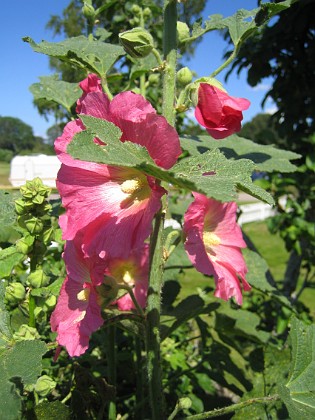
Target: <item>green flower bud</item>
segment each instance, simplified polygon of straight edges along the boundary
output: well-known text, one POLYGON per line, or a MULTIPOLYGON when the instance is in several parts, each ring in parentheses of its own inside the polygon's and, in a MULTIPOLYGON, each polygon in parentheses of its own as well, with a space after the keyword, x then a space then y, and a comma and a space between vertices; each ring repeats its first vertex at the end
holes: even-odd
POLYGON ((179 409, 183 410, 184 409, 189 409, 191 407, 192 403, 191 399, 187 397, 182 397, 184 398, 180 398, 178 402, 179 409))
POLYGON ((178 21, 177 24, 177 36, 179 45, 181 43, 182 43, 185 39, 190 38, 190 31, 188 26, 186 23, 178 21))
POLYGON ((143 16, 147 18, 151 16, 152 14, 151 9, 148 7, 146 7, 143 11, 143 16))
POLYGON ((50 310, 55 308, 57 301, 57 300, 56 296, 52 295, 49 296, 49 297, 45 299, 44 306, 47 310, 50 310))
POLYGON ((119 34, 119 38, 121 43, 125 50, 131 57, 136 58, 141 58, 145 57, 150 54, 150 53, 154 47, 154 41, 152 37, 149 32, 142 28, 137 27, 119 34))
POLYGON ((43 224, 42 220, 36 217, 32 217, 25 220, 25 218, 22 222, 25 227, 28 231, 29 232, 34 235, 41 233, 43 229, 43 224))
POLYGON ((18 341, 25 340, 33 340, 38 339, 41 337, 36 329, 25 324, 22 324, 19 328, 19 330, 13 334, 14 339, 18 341))
POLYGON ((184 86, 192 82, 193 75, 191 71, 188 67, 182 67, 177 73, 177 79, 180 84, 184 86))
POLYGON ((18 240, 15 245, 17 251, 26 255, 32 250, 32 246, 34 242, 34 237, 33 237, 30 235, 28 235, 18 240))
POLYGON ((141 9, 137 4, 133 4, 131 8, 131 12, 134 14, 140 14, 141 10, 141 9))
POLYGON ((28 213, 34 206, 32 202, 25 201, 24 199, 17 199, 19 200, 15 200, 15 210, 18 215, 22 215, 28 213))
POLYGON ((25 185, 23 185, 20 189, 20 191, 23 197, 26 198, 32 199, 38 194, 42 196, 47 197, 50 195, 51 191, 52 190, 48 187, 44 186, 40 178, 36 178, 31 181, 27 181, 25 185))
POLYGON ((12 282, 6 287, 5 296, 6 301, 11 304, 17 304, 24 299, 26 294, 24 286, 20 283, 16 282, 12 282))
POLYGON ((56 386, 56 382, 48 376, 46 375, 42 375, 44 376, 39 377, 35 385, 35 391, 38 395, 42 397, 46 397, 56 386))
POLYGON ((42 269, 38 269, 35 271, 30 273, 27 279, 28 284, 33 288, 39 288, 45 286, 48 282, 49 278, 47 277, 42 269))
POLYGON ((85 18, 89 19, 87 20, 91 20, 95 19, 96 15, 96 13, 94 7, 93 8, 92 4, 88 4, 91 2, 84 2, 84 4, 82 8, 82 12, 85 18))
POLYGON ((154 73, 149 75, 148 80, 151 85, 157 85, 159 83, 160 79, 160 75, 156 73, 154 73))

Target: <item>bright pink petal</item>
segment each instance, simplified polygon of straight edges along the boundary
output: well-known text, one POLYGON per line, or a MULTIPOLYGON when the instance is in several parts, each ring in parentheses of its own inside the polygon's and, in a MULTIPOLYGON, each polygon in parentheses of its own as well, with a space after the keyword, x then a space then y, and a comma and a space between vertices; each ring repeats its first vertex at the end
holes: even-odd
POLYGON ((58 175, 57 186, 61 195, 63 205, 66 209, 66 214, 60 217, 59 222, 63 232, 63 238, 70 241, 82 230, 82 240, 84 252, 89 256, 98 255, 102 258, 113 257, 126 257, 132 249, 138 247, 151 233, 153 217, 160 208, 160 200, 165 190, 157 185, 155 181, 146 177, 136 170, 111 167, 104 165, 99 165, 98 172, 84 170, 80 168, 75 168, 62 165, 58 175), (131 197, 128 193, 123 191, 124 182, 132 181, 138 177, 144 179, 146 184, 143 188, 145 189, 143 197, 131 197))
POLYGON ((208 198, 201 194, 194 193, 195 200, 189 207, 184 217, 184 228, 186 236, 185 248, 190 259, 197 269, 199 271, 207 275, 213 275, 216 283, 216 289, 215 296, 220 297, 225 300, 233 296, 240 305, 242 301, 241 288, 241 282, 245 291, 251 289, 245 279, 247 271, 246 265, 240 249, 246 245, 242 237, 241 231, 236 222, 236 210, 237 208, 235 203, 221 203, 215 200, 208 198))
POLYGON ((63 256, 65 261, 68 274, 62 286, 56 307, 51 316, 50 322, 52 330, 58 332, 57 339, 58 343, 66 347, 70 356, 78 356, 86 351, 88 347, 90 335, 100 327, 103 323, 100 307, 97 302, 97 295, 93 283, 97 284, 101 283, 105 269, 102 260, 89 260, 84 258, 79 246, 72 242, 67 242, 63 256))
POLYGON ((200 83, 198 91, 198 103, 195 112, 195 117, 200 124, 205 127, 211 136, 216 139, 222 139, 241 130, 241 122, 243 118, 242 111, 247 109, 251 103, 247 99, 231 97, 223 91, 215 86, 204 83, 200 83))
POLYGON ((58 331, 57 340, 60 345, 65 346, 70 356, 78 356, 84 353, 88 348, 90 335, 95 331, 104 323, 100 312, 100 308, 97 302, 97 296, 93 289, 87 287, 90 291, 88 301, 78 300, 78 294, 83 291, 83 286, 67 277, 65 280, 61 289, 56 308, 52 314, 50 319, 52 331, 58 331))

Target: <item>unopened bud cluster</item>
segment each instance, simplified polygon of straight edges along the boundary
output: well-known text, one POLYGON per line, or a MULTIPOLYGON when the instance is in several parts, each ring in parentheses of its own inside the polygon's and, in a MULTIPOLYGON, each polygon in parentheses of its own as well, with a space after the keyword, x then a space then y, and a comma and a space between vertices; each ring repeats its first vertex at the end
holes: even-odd
POLYGON ((49 214, 51 210, 51 206, 48 202, 47 199, 51 192, 51 189, 43 185, 42 181, 38 178, 31 181, 27 181, 25 185, 20 188, 22 198, 15 201, 15 209, 18 216, 18 224, 29 233, 24 239, 17 243, 21 250, 29 251, 29 247, 32 246, 32 240, 25 239, 29 236, 35 237, 41 235, 43 239, 43 242, 47 244, 51 239, 52 231, 50 224, 50 218, 49 214))

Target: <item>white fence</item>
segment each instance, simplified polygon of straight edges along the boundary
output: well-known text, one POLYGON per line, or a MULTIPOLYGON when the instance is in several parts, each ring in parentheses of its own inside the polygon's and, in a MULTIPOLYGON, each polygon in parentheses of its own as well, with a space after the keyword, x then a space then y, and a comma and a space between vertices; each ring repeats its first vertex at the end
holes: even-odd
POLYGON ((258 202, 256 203, 246 204, 238 206, 240 207, 241 213, 238 219, 238 223, 241 225, 251 222, 264 220, 269 217, 274 216, 276 212, 275 208, 272 207, 268 204, 258 202))

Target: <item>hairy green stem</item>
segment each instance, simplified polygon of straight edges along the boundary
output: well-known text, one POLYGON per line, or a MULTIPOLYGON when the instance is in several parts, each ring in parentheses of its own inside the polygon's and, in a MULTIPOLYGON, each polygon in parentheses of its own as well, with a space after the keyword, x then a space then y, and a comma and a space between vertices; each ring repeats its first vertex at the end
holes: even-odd
POLYGON ((177 20, 177 4, 176 0, 164 0, 164 22, 163 45, 163 49, 165 65, 163 80, 163 103, 162 107, 163 115, 173 127, 175 124, 175 109, 174 104, 175 96, 176 76, 177 54, 177 30, 176 26, 177 20))
MULTIPOLYGON (((116 365, 117 361, 116 336, 116 325, 112 325, 108 327, 107 333, 106 350, 108 369, 108 378, 110 385, 116 387, 116 365)), ((117 415, 116 410, 116 401, 114 400, 109 402, 108 415, 108 420, 116 420, 117 415)))
POLYGON ((280 399, 279 395, 273 395, 271 396, 254 398, 222 408, 213 410, 199 414, 185 417, 186 420, 202 420, 206 419, 220 416, 231 413, 238 410, 242 409, 253 404, 264 404, 276 401, 280 399))
MULTIPOLYGON (((160 328, 161 294, 164 264, 164 239, 163 235, 165 215, 166 201, 164 198, 162 208, 155 217, 154 229, 150 241, 150 266, 148 296, 147 301, 146 344, 146 349, 147 355, 146 359, 148 380, 149 396, 151 408, 151 420, 162 420, 166 418, 165 411, 162 388, 162 377, 160 357, 160 328)), ((164 0, 164 19, 163 50, 165 65, 163 79, 163 100, 162 109, 163 115, 171 125, 175 126, 175 112, 174 108, 176 75, 176 66, 177 52, 176 48, 177 40, 177 33, 176 29, 177 19, 177 4, 176 0, 164 0)))
POLYGON ((227 67, 227 66, 233 62, 236 57, 238 53, 239 48, 236 48, 235 46, 235 48, 231 54, 226 61, 213 72, 212 73, 210 76, 210 77, 214 77, 227 67))
POLYGON ((148 382, 150 402, 152 412, 151 416, 152 420, 160 420, 165 418, 164 413, 160 356, 160 323, 161 295, 163 268, 163 244, 164 240, 163 235, 165 213, 161 210, 156 216, 155 221, 154 230, 151 237, 150 248, 150 268, 149 285, 147 303, 146 341, 148 382))

